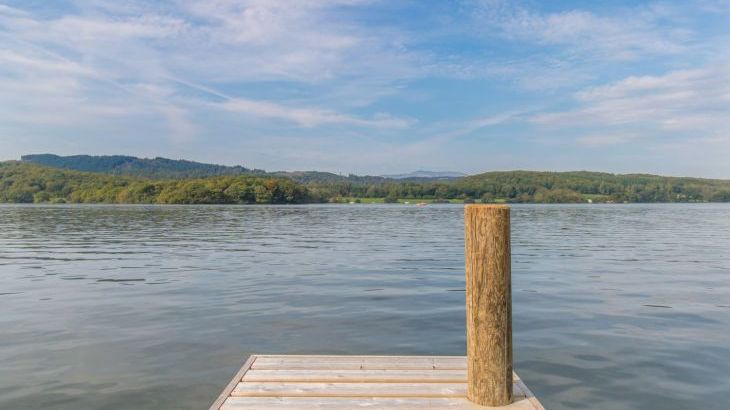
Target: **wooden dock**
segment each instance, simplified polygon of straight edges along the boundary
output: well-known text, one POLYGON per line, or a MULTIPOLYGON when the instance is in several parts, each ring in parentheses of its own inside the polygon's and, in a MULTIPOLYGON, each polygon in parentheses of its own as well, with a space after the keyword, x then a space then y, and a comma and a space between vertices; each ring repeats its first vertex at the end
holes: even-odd
POLYGON ((545 410, 517 375, 513 374, 513 399, 511 404, 498 407, 488 407, 475 404, 467 400, 467 361, 465 356, 308 356, 286 355, 251 355, 209 410, 225 410, 254 409, 258 410, 349 409, 433 409, 468 410, 489 409, 522 410, 545 410))

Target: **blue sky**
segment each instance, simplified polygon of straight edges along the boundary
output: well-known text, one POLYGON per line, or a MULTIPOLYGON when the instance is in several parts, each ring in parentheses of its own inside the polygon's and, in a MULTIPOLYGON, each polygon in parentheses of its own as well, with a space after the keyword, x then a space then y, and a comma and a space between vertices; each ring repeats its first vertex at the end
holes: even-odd
POLYGON ((579 1, 406 1, 340 0, 277 1, 269 0, 153 1, 119 0, 53 1, 41 0, 0 1, 0 159, 16 159, 24 153, 117 154, 179 158, 276 170, 323 170, 343 173, 384 174, 420 169, 477 172, 491 170, 591 170, 730 178, 730 0, 708 0, 665 2, 579 1))

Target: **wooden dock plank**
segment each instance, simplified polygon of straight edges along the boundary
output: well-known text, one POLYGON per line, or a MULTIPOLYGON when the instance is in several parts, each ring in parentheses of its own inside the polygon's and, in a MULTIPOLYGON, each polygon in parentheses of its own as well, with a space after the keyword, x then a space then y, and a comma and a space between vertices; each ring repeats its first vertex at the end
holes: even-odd
POLYGON ((413 370, 430 369, 453 370, 466 369, 466 359, 462 357, 418 357, 396 356, 375 356, 371 357, 365 356, 300 356, 263 356, 258 358, 252 369, 271 370, 284 369, 293 370, 297 369, 306 370, 337 370, 360 369, 383 370, 413 370))
MULTIPOLYGON (((382 383, 374 382, 294 382, 286 381, 264 382, 257 382, 247 381, 245 376, 242 381, 231 391, 231 396, 238 397, 262 397, 266 396, 277 397, 370 397, 374 396, 383 397, 464 397, 466 382, 409 382, 402 380, 391 381, 382 383)), ((521 383, 516 382, 514 388, 514 397, 520 399, 526 396, 521 383)))
POLYGON ((369 370, 365 369, 349 370, 264 370, 252 369, 247 372, 243 378, 244 382, 355 382, 368 383, 391 382, 419 382, 466 383, 466 370, 434 370, 430 369, 420 370, 369 370))
MULTIPOLYGON (((272 370, 250 369, 243 378, 244 381, 279 381, 302 382, 382 382, 391 381, 414 382, 467 382, 467 369, 457 370, 426 369, 410 370, 349 369, 345 370, 316 369, 272 370)), ((520 380, 516 373, 512 376, 515 381, 520 380)))
POLYGON ((465 383, 360 383, 323 383, 301 382, 241 382, 232 392, 231 396, 262 396, 295 397, 307 396, 312 397, 370 397, 374 396, 383 397, 464 397, 466 393, 465 383))
MULTIPOLYGON (((463 410, 490 409, 472 403, 466 399, 467 379, 465 357, 427 356, 310 356, 253 355, 248 360, 212 406, 210 410, 269 409, 293 410, 308 409, 360 409, 364 408, 381 409, 458 409, 463 410)), ((514 378, 514 399, 512 404, 494 409, 515 410, 545 410, 515 373, 514 378)))
POLYGON ((530 403, 524 400, 507 407, 498 408, 479 406, 470 402, 465 398, 387 398, 373 397, 369 398, 297 397, 231 397, 220 410, 336 410, 384 409, 403 410, 483 410, 498 409, 521 410, 536 410, 530 403))

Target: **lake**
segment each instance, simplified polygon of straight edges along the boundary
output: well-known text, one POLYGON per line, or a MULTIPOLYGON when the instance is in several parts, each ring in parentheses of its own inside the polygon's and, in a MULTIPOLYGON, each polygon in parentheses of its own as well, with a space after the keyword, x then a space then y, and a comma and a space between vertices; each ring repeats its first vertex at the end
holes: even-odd
MULTIPOLYGON (((465 355, 463 206, 450 205, 165 206, 2 206, 0 213, 0 409, 205 409, 251 353, 465 355)), ((515 369, 548 409, 582 408, 582 403, 594 403, 596 409, 727 409, 730 379, 730 204, 516 205, 512 210, 514 343, 515 369)))

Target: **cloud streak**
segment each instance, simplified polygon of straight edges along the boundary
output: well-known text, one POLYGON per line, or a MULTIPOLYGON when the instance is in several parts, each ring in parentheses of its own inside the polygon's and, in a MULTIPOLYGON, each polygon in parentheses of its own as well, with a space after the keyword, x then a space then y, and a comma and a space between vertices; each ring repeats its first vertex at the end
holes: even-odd
POLYGON ((0 137, 9 142, 0 147, 0 156, 11 159, 27 151, 56 151, 69 146, 98 149, 96 153, 168 155, 232 163, 251 163, 265 157, 272 168, 300 167, 377 173, 380 168, 394 173, 436 164, 443 169, 483 170, 487 153, 498 164, 535 168, 561 163, 571 154, 568 164, 592 164, 599 151, 642 151, 649 165, 658 151, 678 157, 679 147, 692 142, 695 151, 726 146, 728 124, 728 20, 730 9, 718 1, 643 3, 629 5, 485 0, 457 0, 453 3, 387 2, 376 0, 318 0, 295 2, 260 0, 158 0, 71 0, 41 7, 30 1, 0 5, 0 137))
POLYGON ((718 64, 698 69, 680 70, 657 76, 649 76, 631 77, 606 85, 588 88, 574 95, 580 107, 574 110, 545 113, 534 116, 531 120, 537 124, 558 127, 602 127, 606 128, 627 127, 649 127, 669 132, 686 132, 716 135, 730 131, 730 64, 718 64))
POLYGON ((399 118, 394 118, 386 114, 379 114, 370 119, 366 119, 339 113, 330 110, 313 108, 296 108, 265 101, 257 101, 240 98, 233 98, 216 106, 228 111, 242 113, 259 117, 288 120, 305 127, 313 127, 330 124, 343 124, 367 127, 386 128, 404 128, 409 126, 413 121, 399 118))
MULTIPOLYGON (((274 2, 217 0, 209 2, 180 1, 176 9, 169 9, 173 4, 151 7, 143 3, 129 2, 126 7, 104 1, 85 3, 80 14, 37 17, 24 11, 6 6, 0 7, 0 30, 10 41, 0 51, 0 60, 5 66, 0 88, 6 90, 6 104, 36 111, 32 118, 12 109, 5 120, 15 123, 57 124, 69 121, 86 122, 81 113, 97 112, 93 119, 104 115, 139 117, 140 112, 158 112, 160 120, 168 122, 171 140, 188 142, 199 130, 190 111, 196 107, 211 107, 230 114, 243 114, 248 117, 283 121, 308 128, 334 124, 376 128, 407 128, 413 121, 378 112, 368 117, 344 113, 336 109, 310 106, 300 98, 293 102, 253 98, 234 91, 222 93, 203 83, 242 82, 277 80, 317 82, 345 75, 351 78, 348 87, 362 100, 368 92, 356 86, 359 77, 383 71, 380 63, 390 58, 390 64, 381 64, 390 70, 403 63, 402 76, 412 75, 407 58, 391 50, 384 40, 364 33, 355 24, 329 22, 325 17, 335 9, 361 5, 364 1, 316 1, 286 5, 274 2), (190 96, 187 91, 191 86, 204 93, 190 96), (223 102, 209 101, 210 97, 224 98, 223 102)), ((380 88, 397 79, 397 75, 378 84, 368 79, 368 88, 380 88)))
POLYGON ((603 16, 591 11, 577 9, 554 12, 540 12, 515 2, 499 0, 485 0, 476 3, 475 14, 479 22, 486 25, 488 30, 495 30, 501 36, 510 40, 525 41, 543 45, 569 46, 571 51, 587 54, 604 59, 628 60, 644 57, 648 54, 657 55, 677 54, 687 50, 687 44, 692 38, 690 31, 658 25, 658 21, 674 12, 671 8, 658 6, 642 6, 625 10, 618 15, 603 16))

